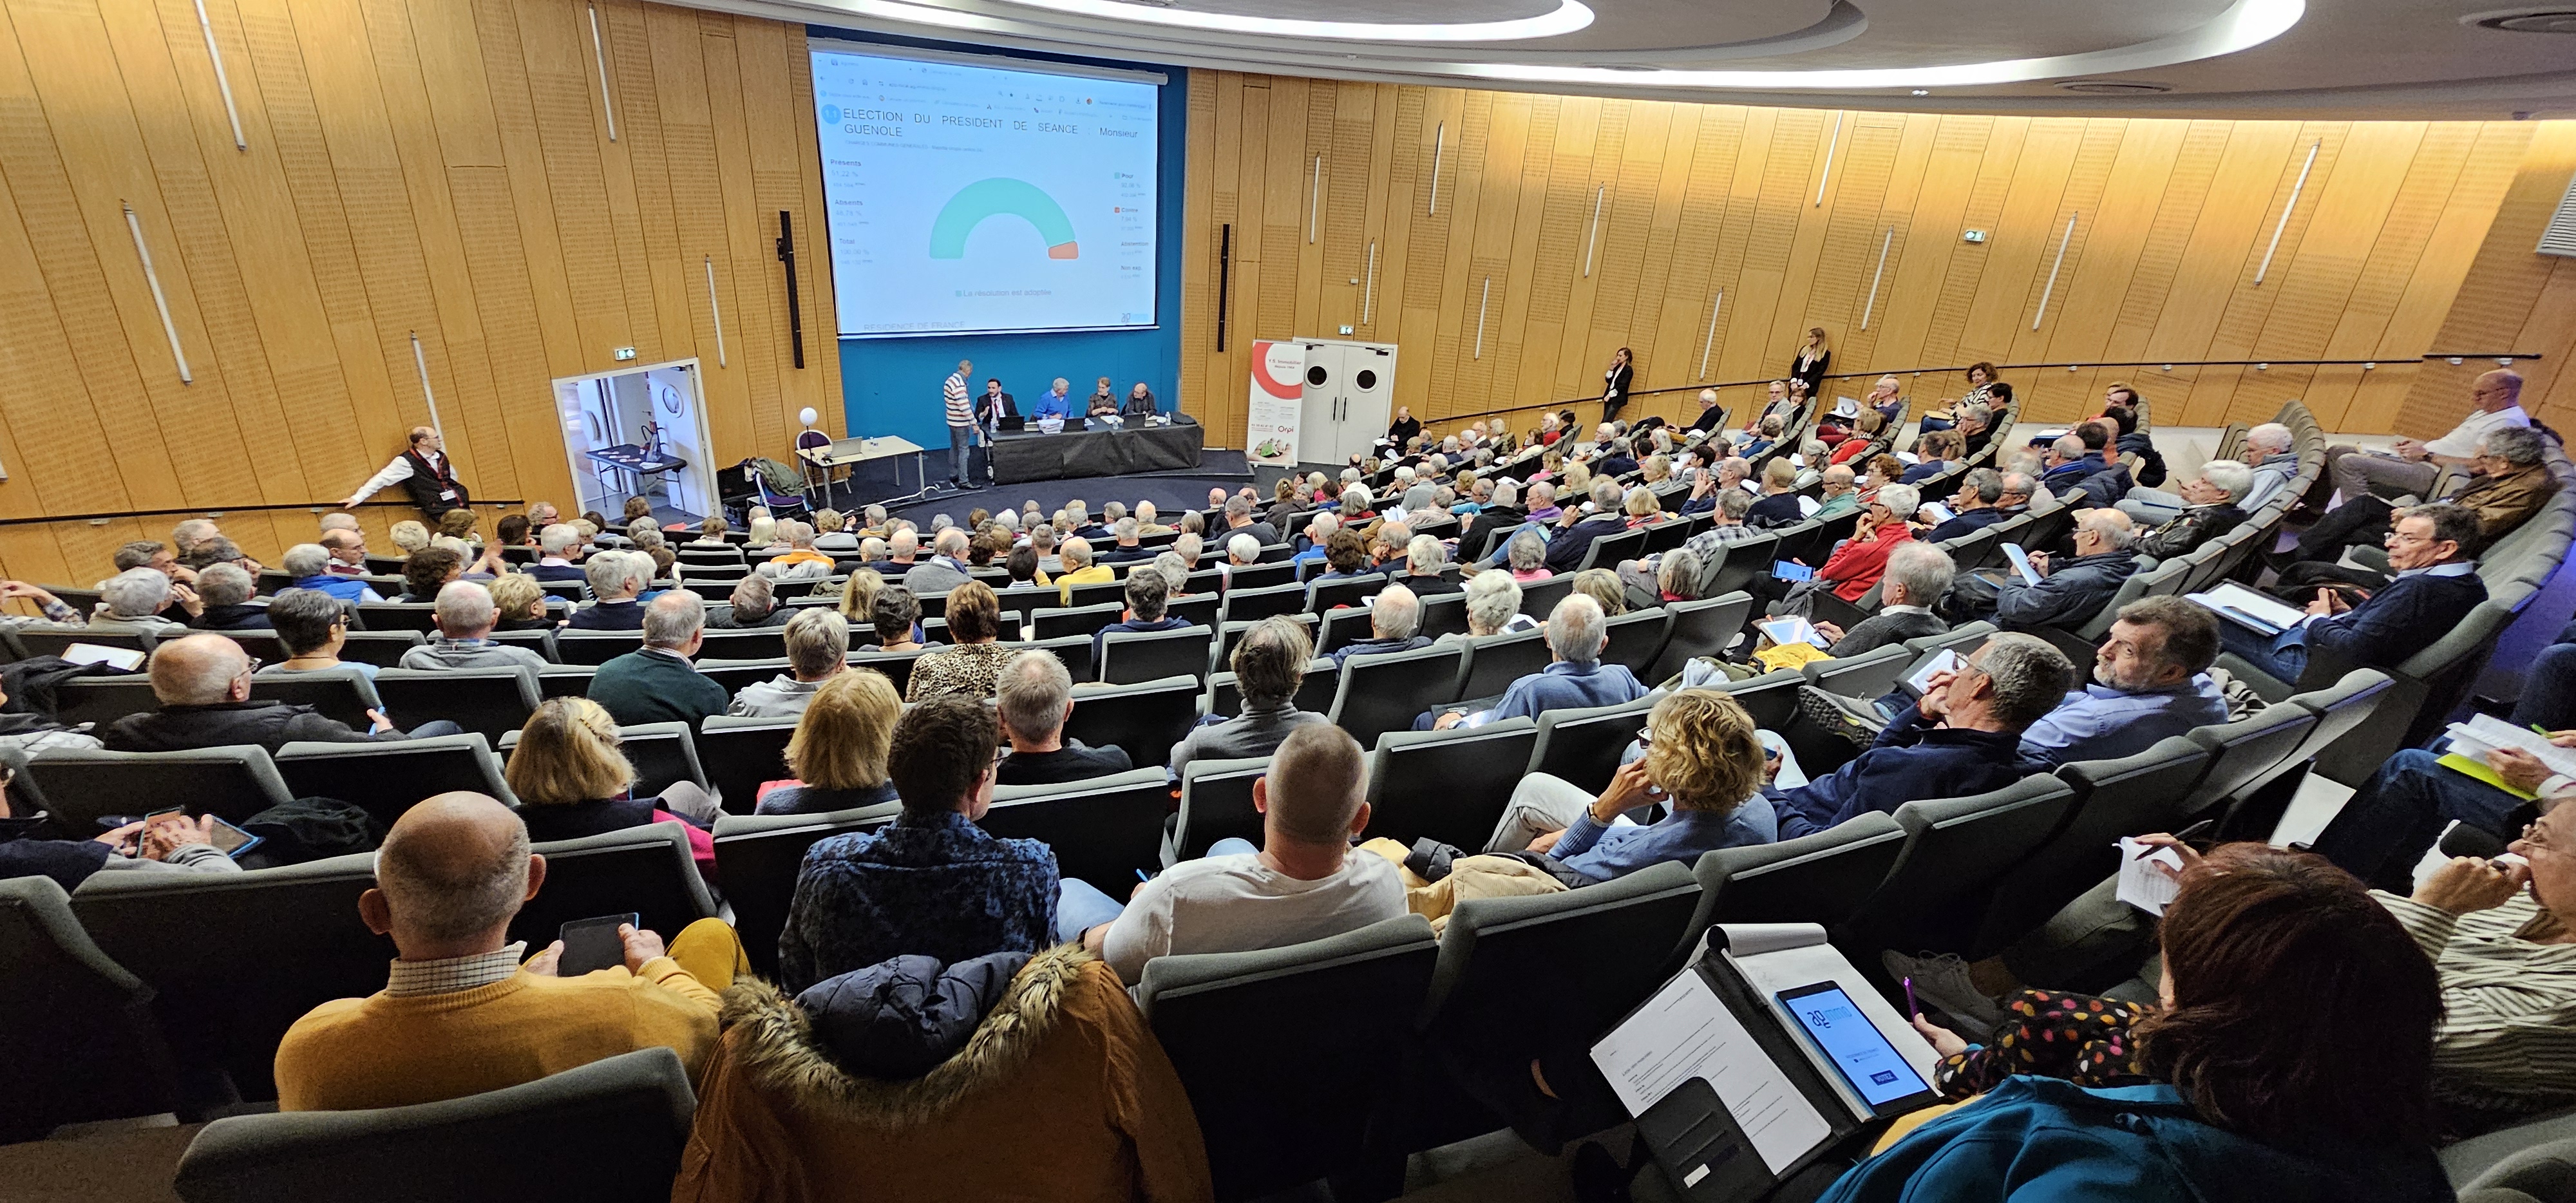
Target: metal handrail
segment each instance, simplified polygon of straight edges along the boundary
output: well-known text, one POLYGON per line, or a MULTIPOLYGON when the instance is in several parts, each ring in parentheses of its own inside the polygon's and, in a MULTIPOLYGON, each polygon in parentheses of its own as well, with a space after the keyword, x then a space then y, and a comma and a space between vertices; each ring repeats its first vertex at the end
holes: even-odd
MULTIPOLYGON (((188 507, 104 512, 0 519, 0 526, 79 521, 102 522, 116 519, 184 515, 214 518, 229 514, 291 510, 325 513, 350 508, 384 507, 415 508, 409 501, 361 502, 359 507, 344 507, 334 503, 296 503, 244 506, 188 507)), ((505 507, 526 505, 524 499, 475 499, 469 505, 505 507)))
MULTIPOLYGON (((2273 367, 2357 366, 2370 370, 2389 362, 2408 362, 2404 359, 2274 359, 2097 361, 2041 361, 1990 365, 1998 372, 2017 370, 2149 367, 2169 371, 2179 367, 2253 367, 2260 371, 2273 367)), ((1600 401, 1598 394, 1447 414, 1435 420, 1448 422, 1535 409, 1551 409, 1600 401)), ((1703 382, 1630 391, 1629 398, 1676 393, 1695 393, 1703 389, 1756 386, 1787 378, 1785 373, 1747 379, 1703 382)), ((2480 353, 2432 352, 2415 357, 2416 361, 2441 359, 2456 363, 2489 358, 2504 366, 2522 360, 2538 361, 2545 357, 2540 352, 2480 353)), ((1940 367, 1919 367, 1827 374, 1820 379, 1837 380, 1964 372, 1974 364, 1940 367)))

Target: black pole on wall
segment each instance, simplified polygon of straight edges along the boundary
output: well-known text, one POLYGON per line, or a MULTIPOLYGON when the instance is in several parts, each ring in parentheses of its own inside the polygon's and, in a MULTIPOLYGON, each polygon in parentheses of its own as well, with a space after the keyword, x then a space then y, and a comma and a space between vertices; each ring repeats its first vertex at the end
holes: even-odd
POLYGON ((1231 223, 1221 225, 1221 242, 1219 252, 1220 277, 1217 300, 1215 349, 1220 353, 1226 350, 1229 309, 1231 252, 1231 223))
POLYGON ((790 325, 793 366, 799 369, 805 368, 805 356, 802 338, 800 297, 792 232, 792 216, 790 211, 782 209, 779 213, 780 235, 776 242, 777 257, 785 266, 786 296, 790 325))

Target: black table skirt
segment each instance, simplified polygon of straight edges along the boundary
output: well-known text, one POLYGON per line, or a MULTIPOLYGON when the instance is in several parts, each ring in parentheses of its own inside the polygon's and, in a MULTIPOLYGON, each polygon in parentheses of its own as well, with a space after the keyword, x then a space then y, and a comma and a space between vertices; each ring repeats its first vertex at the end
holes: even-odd
POLYGON ((1033 430, 1002 435, 991 449, 992 472, 996 483, 1009 484, 1043 480, 1084 478, 1196 468, 1202 463, 1204 428, 1185 417, 1176 416, 1172 425, 1048 434, 1033 430))

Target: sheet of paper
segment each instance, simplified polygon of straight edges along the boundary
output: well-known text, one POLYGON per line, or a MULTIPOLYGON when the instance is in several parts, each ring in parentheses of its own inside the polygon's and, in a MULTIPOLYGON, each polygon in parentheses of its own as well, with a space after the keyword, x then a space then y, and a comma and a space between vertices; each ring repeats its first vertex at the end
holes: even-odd
POLYGON ((1941 672, 1956 671, 1963 661, 1955 650, 1944 648, 1933 654, 1917 670, 1906 677, 1904 682, 1918 698, 1928 690, 1931 679, 1941 672))
POLYGON ((1729 953, 1739 960, 1778 951, 1822 945, 1828 941, 1828 934, 1821 925, 1809 923, 1775 923, 1771 924, 1734 924, 1724 925, 1722 934, 1726 937, 1729 953))
POLYGON ((2576 749, 2561 748, 2549 742, 2547 737, 2528 727, 2519 727, 2486 714, 2476 714, 2466 723, 2451 724, 2449 728, 2456 751, 2479 753, 2501 747, 2514 747, 2532 755, 2556 773, 2576 777, 2576 749))
POLYGON ((1911 451, 1899 451, 1892 453, 1902 462, 1909 465, 1915 465, 1921 462, 1920 458, 1911 451))
POLYGON ((2209 607, 2222 617, 2267 634, 2276 634, 2300 623, 2305 617, 2304 611, 2234 582, 2224 582, 2206 592, 2187 595, 2190 599, 2209 607))
POLYGON ((2041 578, 2032 563, 2026 550, 2017 544, 2005 543, 2003 549, 2008 560, 2013 568, 2026 584, 2036 585, 2041 578))
POLYGON ((1812 497, 1800 496, 1798 500, 1798 507, 1802 517, 1812 517, 1821 507, 1821 503, 1812 497))
POLYGON ((1831 1124, 1804 1097, 1696 971, 1684 971, 1668 983, 1614 1031, 1591 1048, 1592 1057, 1631 1115, 1640 1115, 1679 1084, 1695 1076, 1707 1081, 1772 1173, 1777 1175, 1832 1134, 1831 1124))
POLYGON ((1739 486, 1748 494, 1759 498, 1761 494, 1760 488, 1751 478, 1740 482, 1739 486))
POLYGON ((1793 453, 1788 457, 1793 465, 1802 469, 1807 466, 1802 454, 1793 453))
POLYGON ((2117 844, 2121 860, 2116 883, 2116 899, 2159 918, 2175 898, 2178 888, 2177 880, 2156 867, 2162 865, 2178 872, 2185 866, 2180 855, 2171 848, 2160 848, 2146 855, 2149 846, 2124 836, 2117 844))
POLYGON ((1957 516, 1949 507, 1940 502, 1926 502, 1922 508, 1931 518, 1936 525, 1950 521, 1957 516))

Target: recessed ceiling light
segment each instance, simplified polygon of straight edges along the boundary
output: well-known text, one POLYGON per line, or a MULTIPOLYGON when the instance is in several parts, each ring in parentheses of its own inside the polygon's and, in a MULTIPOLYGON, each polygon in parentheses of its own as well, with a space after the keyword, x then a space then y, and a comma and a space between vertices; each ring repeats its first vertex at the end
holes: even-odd
POLYGON ((1262 17, 1158 7, 1132 0, 1008 0, 1012 3, 1074 15, 1173 26, 1210 31, 1277 37, 1408 42, 1466 42, 1522 40, 1555 37, 1585 29, 1595 20, 1593 10, 1579 0, 1559 0, 1557 9, 1539 16, 1498 21, 1440 23, 1335 21, 1262 17))

